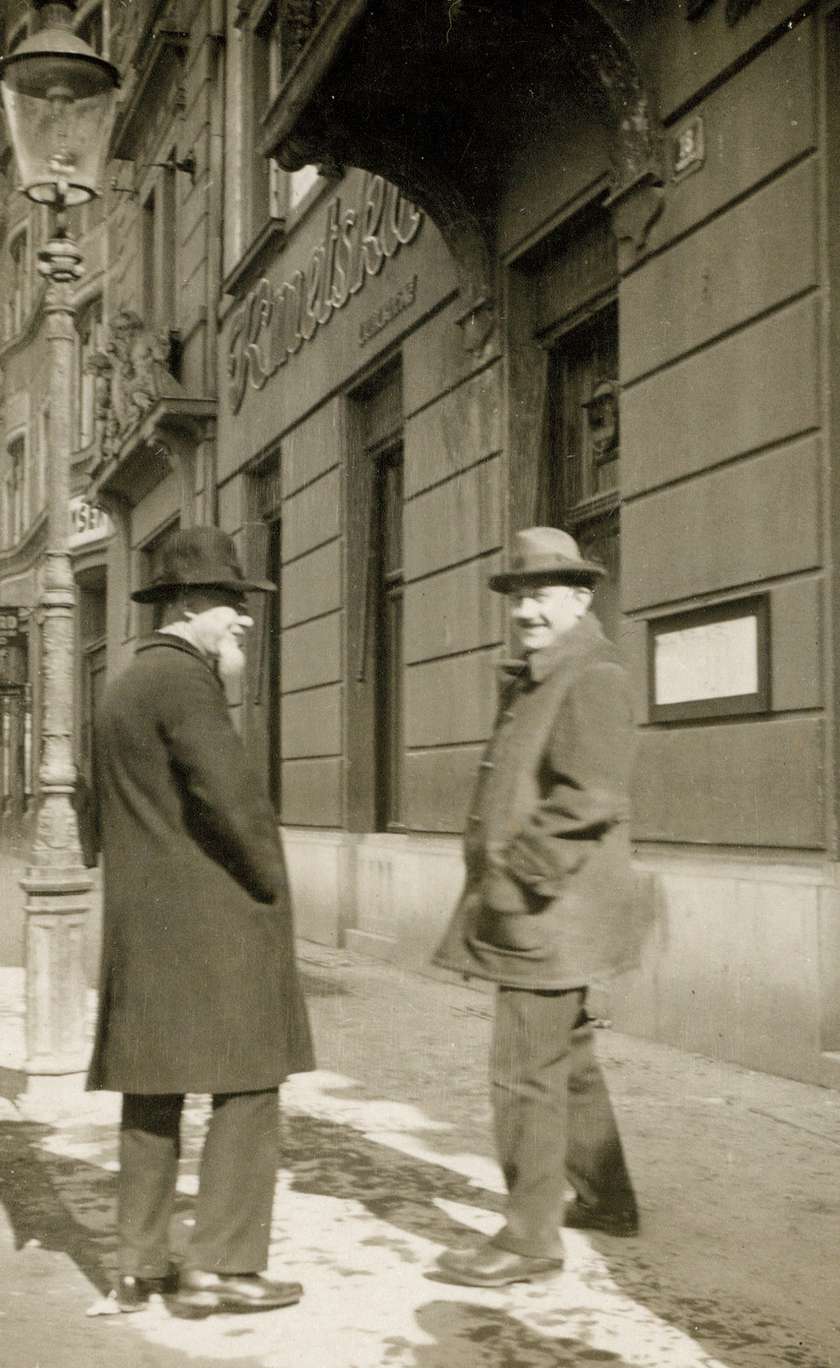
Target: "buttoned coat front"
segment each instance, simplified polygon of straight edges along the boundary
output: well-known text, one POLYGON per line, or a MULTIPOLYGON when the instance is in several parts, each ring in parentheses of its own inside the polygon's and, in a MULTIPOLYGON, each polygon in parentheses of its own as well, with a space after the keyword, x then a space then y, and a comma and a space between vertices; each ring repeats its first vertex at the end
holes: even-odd
POLYGON ((633 729, 627 680, 616 654, 594 618, 586 616, 551 647, 506 670, 496 724, 481 764, 465 836, 466 883, 451 924, 433 959, 439 966, 504 984, 546 990, 587 986, 637 962, 641 921, 633 912, 633 881, 628 830, 628 791, 633 745, 633 729))
POLYGON ((230 718, 223 689, 208 659, 181 638, 161 632, 140 645, 132 663, 106 690, 97 725, 94 795, 103 856, 103 942, 98 1026, 88 1086, 131 1093, 226 1093, 271 1089, 292 1072, 314 1068, 306 1013, 295 965, 292 914, 284 861, 274 815, 230 718))

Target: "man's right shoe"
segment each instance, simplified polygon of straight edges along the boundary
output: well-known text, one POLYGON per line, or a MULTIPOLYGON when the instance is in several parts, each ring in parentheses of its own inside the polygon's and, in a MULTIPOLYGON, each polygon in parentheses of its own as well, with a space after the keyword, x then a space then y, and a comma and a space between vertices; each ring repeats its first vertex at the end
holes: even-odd
POLYGON ((586 1205, 577 1198, 567 1206, 564 1217, 564 1226, 572 1229, 595 1230, 619 1238, 629 1238, 637 1235, 639 1231, 639 1223, 638 1212, 633 1208, 613 1211, 609 1209, 586 1205))
POLYGON ((303 1292, 301 1284, 296 1282, 274 1282, 255 1273, 247 1274, 219 1273, 191 1268, 181 1273, 178 1290, 172 1302, 172 1310, 177 1314, 194 1317, 208 1315, 216 1311, 253 1311, 270 1310, 293 1305, 299 1301, 303 1292))

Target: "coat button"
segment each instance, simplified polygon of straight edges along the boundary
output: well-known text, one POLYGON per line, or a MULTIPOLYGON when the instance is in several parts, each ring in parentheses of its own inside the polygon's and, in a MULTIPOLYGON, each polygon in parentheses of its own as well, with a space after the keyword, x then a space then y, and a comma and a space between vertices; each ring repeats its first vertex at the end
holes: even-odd
POLYGON ((478 824, 481 822, 481 818, 476 814, 469 814, 467 819, 468 823, 474 824, 478 824))
POLYGON ((482 760, 479 766, 481 769, 492 770, 496 767, 493 762, 488 760, 482 760))

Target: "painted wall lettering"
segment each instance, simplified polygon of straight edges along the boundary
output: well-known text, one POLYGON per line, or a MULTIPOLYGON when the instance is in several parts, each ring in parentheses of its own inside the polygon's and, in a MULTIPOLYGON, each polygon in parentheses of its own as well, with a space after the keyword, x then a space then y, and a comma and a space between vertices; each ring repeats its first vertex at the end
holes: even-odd
POLYGON ((362 346, 383 329, 391 321, 412 304, 416 297, 418 276, 414 274, 403 286, 387 299, 377 311, 365 319, 359 326, 359 345, 362 346))
MULTIPOLYGON (((329 321, 334 311, 343 308, 351 297, 361 291, 368 277, 379 274, 385 262, 417 237, 423 218, 422 211, 380 176, 365 176, 356 206, 343 206, 337 197, 327 207, 322 241, 314 246, 303 270, 299 270, 277 287, 264 277, 251 289, 232 317, 228 351, 229 398, 234 413, 239 411, 249 387, 260 391, 270 377, 329 321)), ((415 300, 417 280, 416 275, 360 327, 360 345, 364 343, 415 300)))

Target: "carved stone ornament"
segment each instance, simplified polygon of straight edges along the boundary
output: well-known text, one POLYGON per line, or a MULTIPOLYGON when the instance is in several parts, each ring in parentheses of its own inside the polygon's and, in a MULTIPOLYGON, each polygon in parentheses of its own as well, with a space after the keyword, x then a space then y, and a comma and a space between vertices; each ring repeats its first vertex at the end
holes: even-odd
POLYGON ((591 446, 597 461, 605 460, 617 449, 619 441, 619 385, 613 380, 600 380, 596 384, 589 400, 585 401, 582 406, 586 413, 590 436, 591 446))
POLYGON ((157 400, 182 391, 166 367, 169 351, 169 339, 167 333, 151 333, 136 313, 122 308, 112 319, 105 349, 94 353, 86 363, 85 370, 95 376, 94 410, 98 445, 102 461, 115 455, 127 437, 157 400))
POLYGON ((619 248, 619 268, 622 272, 631 266, 644 249, 651 229, 664 210, 665 194, 663 186, 653 177, 642 177, 636 185, 607 201, 611 208, 613 229, 619 248))
POLYGON ((288 55, 288 66, 293 63, 311 36, 321 16, 322 4, 317 0, 285 0, 282 6, 282 19, 288 55))

